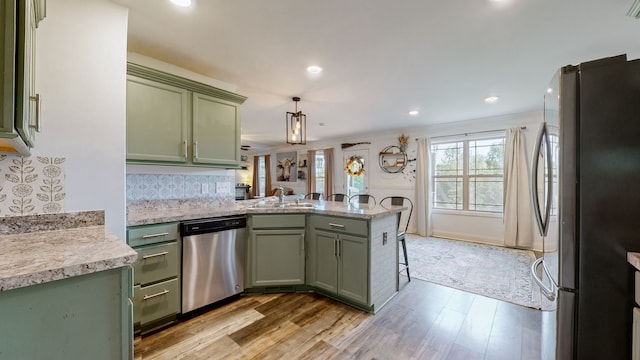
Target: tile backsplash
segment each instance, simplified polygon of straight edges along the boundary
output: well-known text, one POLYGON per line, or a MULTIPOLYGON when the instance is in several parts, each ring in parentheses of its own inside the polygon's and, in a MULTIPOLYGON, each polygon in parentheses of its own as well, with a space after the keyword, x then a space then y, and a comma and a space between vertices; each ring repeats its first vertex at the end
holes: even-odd
POLYGON ((31 157, 23 157, 1 154, 0 159, 0 217, 58 213, 64 212, 66 195, 65 188, 65 178, 64 157, 45 157, 41 156, 31 157))
POLYGON ((126 193, 127 201, 160 200, 198 199, 217 198, 233 201, 235 198, 234 176, 220 175, 200 175, 178 174, 126 174, 126 193))

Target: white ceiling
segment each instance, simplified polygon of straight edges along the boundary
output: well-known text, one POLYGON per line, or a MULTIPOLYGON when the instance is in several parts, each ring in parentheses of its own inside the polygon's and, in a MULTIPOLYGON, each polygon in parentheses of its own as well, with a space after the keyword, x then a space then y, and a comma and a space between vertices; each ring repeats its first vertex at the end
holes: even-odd
POLYGON ((308 115, 308 142, 330 138, 358 137, 358 133, 391 129, 414 128, 424 125, 536 110, 541 108, 543 92, 554 71, 560 66, 625 53, 632 59, 640 57, 640 21, 626 15, 633 0, 462 0, 194 0, 193 8, 185 11, 164 0, 112 0, 129 8, 129 50, 238 86, 235 92, 248 97, 242 108, 242 142, 256 148, 283 144, 285 140, 285 112, 294 110, 293 96, 300 96, 299 109, 308 115), (319 77, 309 76, 304 69, 313 64, 325 68, 319 77), (501 97, 497 104, 487 105, 482 99, 492 95, 501 97), (413 109, 421 111, 415 118, 407 114, 413 109))

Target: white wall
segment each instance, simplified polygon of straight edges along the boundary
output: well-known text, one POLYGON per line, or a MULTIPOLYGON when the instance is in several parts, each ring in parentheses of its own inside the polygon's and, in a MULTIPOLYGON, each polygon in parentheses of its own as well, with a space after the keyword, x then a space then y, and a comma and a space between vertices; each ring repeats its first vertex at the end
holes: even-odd
POLYGON ((36 147, 32 152, 34 156, 66 156, 66 212, 105 209, 107 228, 124 239, 125 233, 125 143, 126 86, 127 9, 106 0, 55 0, 47 2, 47 16, 41 23, 37 31, 36 80, 36 89, 42 96, 42 132, 37 134, 36 147))

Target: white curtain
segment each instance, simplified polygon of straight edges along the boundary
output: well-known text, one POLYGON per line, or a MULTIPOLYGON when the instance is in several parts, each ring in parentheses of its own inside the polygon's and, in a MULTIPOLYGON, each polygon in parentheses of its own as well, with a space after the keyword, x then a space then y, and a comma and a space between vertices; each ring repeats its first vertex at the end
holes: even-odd
POLYGON ((520 127, 507 129, 506 133, 504 163, 504 179, 503 218, 505 231, 504 234, 504 244, 508 246, 527 248, 531 248, 533 244, 532 233, 532 214, 529 185, 528 167, 526 155, 523 132, 520 127))
POLYGON ((418 139, 418 145, 416 157, 416 206, 415 212, 418 234, 422 236, 428 236, 432 235, 431 216, 432 201, 431 196, 432 193, 430 177, 430 156, 431 152, 429 139, 425 138, 418 139))

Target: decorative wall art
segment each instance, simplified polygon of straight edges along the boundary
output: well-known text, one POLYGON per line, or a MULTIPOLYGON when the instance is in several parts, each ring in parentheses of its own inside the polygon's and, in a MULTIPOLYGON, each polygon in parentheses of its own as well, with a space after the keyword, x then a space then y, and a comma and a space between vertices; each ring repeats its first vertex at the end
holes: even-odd
POLYGON ((4 155, 0 155, 0 216, 17 216, 56 213, 64 212, 66 195, 64 183, 65 177, 64 167, 65 157, 20 157, 4 155))
POLYGON ((356 177, 363 175, 365 171, 363 159, 357 156, 351 156, 348 160, 344 168, 344 170, 349 176, 356 177))
POLYGON ((277 175, 276 180, 279 181, 291 182, 295 182, 297 177, 297 152, 288 152, 284 153, 277 153, 276 156, 277 171, 276 172, 277 175))

